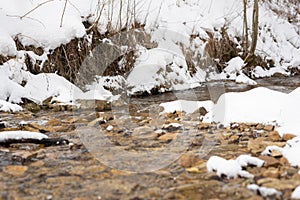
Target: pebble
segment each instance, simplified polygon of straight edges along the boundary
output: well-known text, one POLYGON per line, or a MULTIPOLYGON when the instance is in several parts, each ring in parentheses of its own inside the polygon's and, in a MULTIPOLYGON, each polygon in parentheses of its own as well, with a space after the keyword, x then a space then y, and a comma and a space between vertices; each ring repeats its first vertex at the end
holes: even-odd
POLYGON ((13 165, 7 165, 9 166, 5 166, 3 171, 8 174, 15 176, 20 176, 24 174, 28 169, 28 167, 27 166, 13 165))

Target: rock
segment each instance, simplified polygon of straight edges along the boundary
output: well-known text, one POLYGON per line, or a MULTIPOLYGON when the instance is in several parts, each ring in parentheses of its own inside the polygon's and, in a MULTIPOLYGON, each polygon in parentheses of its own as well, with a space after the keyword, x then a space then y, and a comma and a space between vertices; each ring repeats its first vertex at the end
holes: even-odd
POLYGON ((26 99, 22 99, 22 100, 24 103, 23 108, 24 108, 29 111, 32 112, 34 112, 35 113, 40 111, 41 110, 41 106, 34 102, 30 100, 26 99))
POLYGON ((42 161, 40 160, 35 162, 34 162, 29 165, 32 167, 38 167, 39 168, 44 166, 46 164, 42 161))
POLYGON ((297 136, 293 134, 284 134, 282 138, 284 141, 287 141, 292 139, 297 136))
POLYGON ((88 126, 91 127, 98 126, 98 125, 106 123, 106 120, 103 119, 103 117, 100 117, 88 123, 88 126))
POLYGON ((207 123, 201 123, 198 125, 198 129, 202 130, 203 129, 209 129, 211 126, 211 124, 207 123))
POLYGON ((49 106, 51 103, 53 97, 51 96, 47 98, 42 102, 43 107, 44 106, 49 107, 49 106))
POLYGON ((199 157, 196 155, 189 153, 185 153, 187 154, 183 154, 179 159, 179 162, 182 167, 186 168, 190 168, 195 166, 201 161, 199 157))
POLYGON ((268 169, 264 171, 262 175, 266 177, 275 178, 279 178, 280 174, 279 170, 278 169, 278 168, 271 167, 269 168, 268 169))
POLYGON ((28 169, 28 167, 27 166, 13 165, 7 165, 9 166, 5 166, 3 171, 8 174, 15 176, 20 176, 24 174, 28 169))
POLYGON ((54 129, 50 126, 43 126, 34 122, 32 123, 31 123, 24 125, 23 129, 27 131, 39 132, 43 133, 50 132, 54 132, 54 129))
POLYGON ((190 167, 192 168, 187 168, 186 171, 190 173, 200 173, 200 170, 196 167, 190 167))
POLYGON ((174 139, 175 137, 176 139, 177 133, 168 133, 161 135, 158 139, 161 141, 168 142, 174 139))
POLYGON ((256 129, 260 130, 264 128, 264 125, 260 124, 259 123, 256 127, 256 129))
POLYGON ((12 155, 13 158, 16 159, 24 161, 22 162, 28 161, 33 158, 37 156, 38 152, 24 151, 16 151, 18 152, 14 152, 12 155))
POLYGON ((276 131, 272 131, 269 133, 269 137, 271 141, 276 141, 274 142, 279 141, 281 140, 281 138, 278 132, 276 131))
POLYGON ((234 135, 229 138, 229 143, 238 143, 239 142, 239 138, 241 138, 237 135, 234 135))
POLYGON ((281 165, 280 161, 272 157, 268 156, 260 156, 259 159, 261 159, 265 161, 264 164, 265 167, 277 167, 281 165))
POLYGON ((207 114, 209 112, 203 107, 201 107, 199 108, 192 113, 194 114, 198 114, 199 115, 200 113, 200 116, 203 116, 207 114))
POLYGON ((76 101, 80 104, 80 108, 83 109, 93 109, 99 112, 104 111, 112 110, 111 109, 111 102, 104 100, 78 100, 76 101))
POLYGON ((263 129, 266 131, 273 131, 274 130, 274 126, 270 125, 266 125, 266 127, 265 125, 263 129))
POLYGON ((267 138, 261 137, 253 139, 251 137, 247 145, 249 151, 255 154, 262 153, 260 152, 264 151, 267 146, 271 146, 273 145, 281 147, 285 146, 285 142, 273 142, 267 141, 267 138))
POLYGON ((272 151, 272 157, 278 158, 283 156, 281 151, 273 150, 272 151))
POLYGON ((62 124, 62 123, 59 119, 53 118, 49 120, 46 124, 50 126, 57 126, 62 124))

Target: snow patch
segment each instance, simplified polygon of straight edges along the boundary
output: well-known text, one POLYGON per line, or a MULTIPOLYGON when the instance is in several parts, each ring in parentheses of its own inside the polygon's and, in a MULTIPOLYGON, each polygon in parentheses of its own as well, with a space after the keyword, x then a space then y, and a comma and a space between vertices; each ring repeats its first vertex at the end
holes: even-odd
POLYGON ((282 193, 273 188, 271 188, 261 187, 255 184, 251 184, 247 186, 247 190, 248 189, 257 193, 258 194, 259 194, 264 197, 279 196, 283 195, 282 194, 282 193))
POLYGON ((253 178, 254 176, 248 172, 244 170, 242 170, 242 167, 245 167, 249 165, 253 165, 259 167, 263 165, 264 161, 261 160, 257 158, 253 157, 249 155, 241 155, 235 160, 227 160, 223 158, 216 156, 211 156, 207 162, 207 168, 208 172, 211 172, 216 171, 217 175, 220 177, 225 176, 228 178, 237 178, 238 176, 246 178, 253 178))
POLYGON ((8 140, 10 140, 17 139, 15 140, 24 139, 36 139, 40 140, 46 138, 48 138, 48 136, 44 134, 36 132, 22 131, 2 131, 4 132, 0 132, 0 142, 4 142, 8 140))

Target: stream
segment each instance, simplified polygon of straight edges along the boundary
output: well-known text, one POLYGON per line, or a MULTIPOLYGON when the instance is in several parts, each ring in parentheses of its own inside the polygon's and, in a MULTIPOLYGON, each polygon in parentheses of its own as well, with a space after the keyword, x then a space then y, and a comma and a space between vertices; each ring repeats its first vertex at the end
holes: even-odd
MULTIPOLYGON (((216 100, 223 92, 236 92, 245 91, 260 86, 287 93, 300 86, 300 76, 292 77, 277 77, 258 79, 258 86, 251 86, 230 82, 216 82, 189 90, 172 92, 139 98, 130 98, 130 106, 134 108, 132 116, 122 116, 123 112, 96 112, 92 110, 87 110, 56 112, 47 109, 36 113, 25 111, 17 113, 0 113, 0 122, 5 122, 7 127, 1 127, 0 131, 17 130, 35 131, 44 133, 50 137, 68 139, 70 144, 45 147, 39 144, 27 143, 18 143, 7 146, 0 146, 0 199, 97 199, 241 199, 262 199, 259 195, 247 190, 245 185, 258 181, 240 178, 228 180, 206 172, 206 161, 212 155, 218 155, 228 159, 241 154, 250 154, 254 152, 249 147, 249 141, 262 137, 267 142, 273 142, 268 137, 271 130, 257 124, 241 125, 239 129, 223 128, 216 127, 216 125, 199 122, 199 116, 187 115, 179 112, 164 115, 163 124, 156 125, 153 129, 153 120, 147 109, 152 105, 175 100, 179 98, 189 100, 216 100), (191 132, 191 140, 188 146, 181 151, 179 156, 171 162, 165 163, 157 170, 151 171, 143 163, 149 162, 149 158, 138 152, 148 151, 159 152, 159 148, 166 148, 185 131, 191 132), (117 146, 137 156, 138 160, 123 160, 126 155, 108 152, 104 165, 101 159, 105 152, 97 150, 97 142, 101 143, 102 137, 97 133, 103 133, 117 146), (130 162, 136 163, 131 170, 123 170, 122 165, 130 165, 130 162), (185 128, 165 125, 170 123, 181 124, 185 128), (129 123, 135 123, 135 129, 127 128, 129 123), (81 128, 92 131, 90 132, 80 132, 81 128), (205 152, 209 145, 214 146, 205 152), (87 142, 95 144, 89 146, 87 142)), ((278 162, 281 170, 290 172, 280 176, 280 180, 289 180, 292 176, 296 179, 295 184, 300 182, 300 174, 286 163, 278 162)), ((269 166, 259 169, 250 167, 250 171, 260 179, 267 177, 265 171, 269 170, 269 166)), ((153 161, 158 162, 164 159, 168 159, 167 155, 156 153, 153 161)), ((284 199, 288 198, 292 190, 289 184, 282 197, 284 199)), ((156 163, 152 163, 153 169, 157 167, 156 163)))

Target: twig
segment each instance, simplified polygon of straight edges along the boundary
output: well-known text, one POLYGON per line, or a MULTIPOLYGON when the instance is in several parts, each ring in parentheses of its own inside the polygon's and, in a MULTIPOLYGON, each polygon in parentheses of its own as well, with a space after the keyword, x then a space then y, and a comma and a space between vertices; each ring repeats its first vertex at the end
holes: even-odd
POLYGON ((19 18, 22 19, 28 15, 41 6, 52 1, 55 1, 53 0, 48 0, 46 1, 42 3, 41 3, 31 10, 26 13, 22 16, 19 18))
POLYGON ((102 14, 102 12, 104 9, 105 4, 103 4, 97 17, 95 21, 86 31, 88 32, 89 31, 93 28, 98 25, 100 19, 102 14))
POLYGON ((68 0, 65 0, 65 2, 63 10, 62 17, 61 15, 60 27, 62 27, 63 20, 66 8, 68 0))

